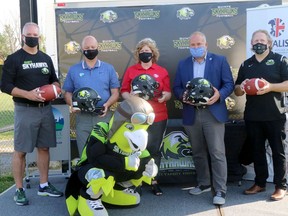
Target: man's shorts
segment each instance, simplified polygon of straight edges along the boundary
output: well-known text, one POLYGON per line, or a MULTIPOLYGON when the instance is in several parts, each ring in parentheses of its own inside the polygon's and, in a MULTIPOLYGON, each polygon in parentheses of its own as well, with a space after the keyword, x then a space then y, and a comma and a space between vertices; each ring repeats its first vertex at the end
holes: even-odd
POLYGON ((35 147, 44 148, 56 147, 56 132, 54 116, 52 110, 51 104, 41 107, 32 107, 20 106, 15 103, 14 114, 14 147, 15 151, 28 153, 33 152, 35 147))

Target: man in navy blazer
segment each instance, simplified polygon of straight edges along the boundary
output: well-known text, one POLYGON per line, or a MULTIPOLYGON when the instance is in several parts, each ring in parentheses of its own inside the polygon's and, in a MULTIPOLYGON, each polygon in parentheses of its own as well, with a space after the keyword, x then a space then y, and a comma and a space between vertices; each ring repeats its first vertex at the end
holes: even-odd
POLYGON ((225 123, 228 119, 228 111, 226 107, 225 99, 234 91, 234 82, 229 65, 225 57, 207 52, 208 45, 204 34, 200 32, 195 32, 191 34, 189 43, 191 56, 179 62, 173 88, 176 98, 183 102, 183 125, 191 143, 193 158, 197 175, 198 186, 189 191, 190 194, 197 195, 211 190, 211 181, 215 191, 213 199, 213 204, 218 205, 222 205, 225 203, 227 175, 227 165, 225 153, 224 135, 225 131, 225 123), (200 106, 187 101, 183 97, 186 90, 186 83, 196 77, 202 77, 207 80, 212 84, 214 91, 214 95, 204 104, 200 106), (208 154, 211 159, 212 174, 210 176, 208 154))

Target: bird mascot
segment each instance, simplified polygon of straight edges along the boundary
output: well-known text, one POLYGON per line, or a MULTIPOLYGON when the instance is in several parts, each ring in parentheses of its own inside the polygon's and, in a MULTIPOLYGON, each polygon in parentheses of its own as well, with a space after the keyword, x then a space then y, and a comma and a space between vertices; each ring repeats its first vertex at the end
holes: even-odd
POLYGON ((104 205, 111 205, 121 207, 130 207, 137 206, 140 202, 140 195, 135 189, 144 182, 151 185, 151 180, 157 175, 158 169, 146 148, 148 137, 147 128, 154 122, 155 116, 153 109, 149 103, 143 99, 132 95, 130 98, 120 103, 111 119, 109 123, 104 122, 100 122, 95 125, 87 140, 79 161, 66 186, 65 195, 67 208, 70 215, 74 215, 78 212, 81 216, 108 216, 108 213, 104 205))

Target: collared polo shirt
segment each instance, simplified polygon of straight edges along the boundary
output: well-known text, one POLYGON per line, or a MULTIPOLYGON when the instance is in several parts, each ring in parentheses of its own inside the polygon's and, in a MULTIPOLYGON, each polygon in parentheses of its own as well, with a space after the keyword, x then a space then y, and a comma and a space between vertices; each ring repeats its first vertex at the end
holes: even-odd
MULTIPOLYGON (((254 55, 250 58, 243 62, 239 69, 238 76, 235 84, 240 85, 245 79, 258 78, 263 78, 270 83, 280 83, 284 81, 288 80, 288 62, 287 58, 279 54, 270 51, 267 57, 260 62, 258 62, 254 55)), ((284 107, 282 101, 282 92, 269 92, 262 95, 250 96, 252 95, 246 95, 246 105, 244 113, 244 119, 251 121, 270 121, 282 119, 286 115, 283 115, 284 107)))
POLYGON ((75 91, 80 88, 87 87, 94 89, 101 97, 101 101, 98 102, 97 106, 101 106, 111 97, 110 89, 120 88, 118 77, 114 68, 111 64, 98 60, 93 68, 88 67, 84 60, 70 67, 64 82, 63 88, 65 91, 73 93, 75 91))

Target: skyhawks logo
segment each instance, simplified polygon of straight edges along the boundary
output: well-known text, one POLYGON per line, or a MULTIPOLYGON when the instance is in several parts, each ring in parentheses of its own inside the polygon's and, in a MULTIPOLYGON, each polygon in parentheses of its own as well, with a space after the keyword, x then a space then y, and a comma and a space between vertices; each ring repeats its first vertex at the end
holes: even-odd
POLYGON ((189 49, 189 37, 180 37, 180 38, 173 40, 173 47, 177 49, 189 49))
POLYGON ((143 9, 139 11, 135 11, 134 14, 134 18, 138 20, 152 20, 159 19, 160 17, 160 10, 147 9, 143 9))
POLYGON ((75 11, 73 12, 66 12, 63 14, 59 14, 59 22, 62 23, 78 23, 83 21, 84 19, 84 15, 83 13, 79 13, 75 11))
POLYGON ((40 62, 34 63, 31 61, 25 61, 22 65, 23 70, 29 69, 42 68, 48 68, 48 64, 45 62, 40 62))
POLYGON ((118 42, 114 40, 103 40, 103 41, 99 43, 99 48, 98 46, 99 51, 106 52, 118 51, 122 49, 122 42, 118 42))
POLYGON ((232 7, 228 5, 229 6, 219 6, 216 8, 212 8, 211 11, 211 15, 217 17, 232 17, 238 15, 238 7, 232 7))

